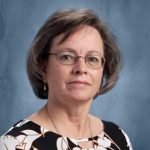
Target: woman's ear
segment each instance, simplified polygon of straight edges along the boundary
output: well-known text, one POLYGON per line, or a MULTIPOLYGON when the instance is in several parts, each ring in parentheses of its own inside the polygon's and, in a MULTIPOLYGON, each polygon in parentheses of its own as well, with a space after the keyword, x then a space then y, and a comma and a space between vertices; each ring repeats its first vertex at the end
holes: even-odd
POLYGON ((47 82, 47 67, 46 63, 45 63, 41 65, 42 75, 44 83, 45 82, 47 82))

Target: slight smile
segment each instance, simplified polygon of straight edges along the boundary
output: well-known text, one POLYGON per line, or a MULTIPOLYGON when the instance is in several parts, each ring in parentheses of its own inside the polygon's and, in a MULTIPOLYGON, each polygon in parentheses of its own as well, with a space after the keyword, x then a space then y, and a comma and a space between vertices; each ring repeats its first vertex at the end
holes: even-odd
POLYGON ((89 82, 85 81, 77 80, 73 80, 75 81, 71 81, 67 82, 67 84, 71 84, 80 85, 91 85, 89 82))

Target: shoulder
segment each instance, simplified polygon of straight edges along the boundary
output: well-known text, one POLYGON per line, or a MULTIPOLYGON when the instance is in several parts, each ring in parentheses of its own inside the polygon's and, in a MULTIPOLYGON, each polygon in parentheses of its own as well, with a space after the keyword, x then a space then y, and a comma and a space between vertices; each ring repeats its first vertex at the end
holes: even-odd
POLYGON ((114 141, 117 145, 119 145, 120 148, 126 150, 132 150, 132 146, 129 138, 125 131, 120 127, 116 124, 112 122, 102 120, 104 127, 104 131, 106 135, 107 136, 111 138, 113 142, 114 141))
MULTIPOLYGON (((20 120, 20 121, 13 125, 5 134, 0 137, 0 150, 6 150, 19 148, 17 149, 24 149, 25 145, 29 144, 33 143, 32 142, 33 141, 41 135, 41 130, 43 130, 39 127, 35 125, 35 124, 28 120, 20 120), (30 141, 31 141, 31 142, 27 142, 30 141)), ((31 145, 27 145, 29 146, 31 145)))
POLYGON ((34 123, 29 120, 23 119, 25 120, 21 120, 14 124, 2 137, 5 136, 13 136, 15 137, 21 135, 19 134, 23 135, 30 134, 28 133, 35 132, 40 133, 41 128, 39 127, 41 126, 38 126, 34 123))

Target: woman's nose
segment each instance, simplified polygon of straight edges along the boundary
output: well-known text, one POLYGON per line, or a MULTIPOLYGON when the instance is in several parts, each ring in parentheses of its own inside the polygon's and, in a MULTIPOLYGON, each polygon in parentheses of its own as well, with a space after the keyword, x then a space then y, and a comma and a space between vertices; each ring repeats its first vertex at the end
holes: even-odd
POLYGON ((76 74, 87 74, 87 66, 85 60, 85 58, 83 57, 78 57, 73 67, 73 73, 76 74))

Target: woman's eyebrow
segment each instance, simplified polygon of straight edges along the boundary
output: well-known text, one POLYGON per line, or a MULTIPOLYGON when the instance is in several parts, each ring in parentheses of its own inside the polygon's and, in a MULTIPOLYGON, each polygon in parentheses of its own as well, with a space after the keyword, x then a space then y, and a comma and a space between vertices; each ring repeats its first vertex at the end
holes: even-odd
POLYGON ((98 51, 92 50, 88 52, 87 55, 89 54, 93 54, 103 56, 104 54, 98 51))
POLYGON ((95 53, 102 54, 98 51, 94 50, 91 50, 87 53, 95 53))
POLYGON ((59 48, 55 51, 60 52, 69 52, 73 53, 77 55, 77 53, 75 49, 69 48, 59 48))
MULTIPOLYGON (((72 48, 69 47, 66 47, 58 49, 58 51, 65 51, 72 52, 76 54, 77 54, 76 50, 72 48)), ((98 51, 94 50, 89 50, 91 51, 87 51, 86 55, 89 54, 94 53, 100 55, 102 55, 102 53, 98 51)))

